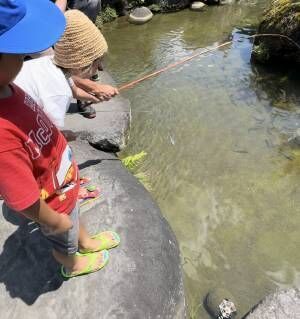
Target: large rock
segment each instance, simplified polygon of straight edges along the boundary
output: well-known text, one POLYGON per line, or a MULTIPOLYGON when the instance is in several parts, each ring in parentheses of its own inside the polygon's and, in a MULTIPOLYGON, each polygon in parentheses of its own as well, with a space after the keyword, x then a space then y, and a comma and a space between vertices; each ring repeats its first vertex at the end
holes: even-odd
POLYGON ((130 23, 137 24, 143 24, 147 22, 152 19, 153 15, 153 14, 150 9, 149 9, 146 7, 141 7, 134 9, 130 14, 128 19, 130 23))
MULTIPOLYGON (((109 101, 96 104, 94 106, 97 112, 96 118, 92 119, 88 119, 77 113, 77 108, 75 104, 72 105, 66 117, 65 125, 65 129, 73 132, 82 139, 86 139, 95 147, 100 150, 112 152, 117 152, 124 148, 129 134, 131 116, 130 109, 130 102, 121 96, 116 96, 109 101)), ((100 77, 100 83, 115 85, 113 80, 107 72, 101 72, 100 77)))
POLYGON ((185 307, 181 268, 178 248, 175 236, 157 206, 143 186, 128 172, 114 155, 97 151, 85 142, 76 141, 72 145, 82 173, 93 178, 93 182, 101 186, 101 198, 85 207, 81 212, 82 221, 91 233, 107 229, 117 230, 121 238, 121 246, 111 251, 109 264, 102 270, 91 275, 74 278, 64 282, 58 273, 58 266, 51 256, 50 246, 40 233, 36 224, 29 223, 25 218, 1 214, 0 231, 1 252, 0 257, 0 297, 1 319, 62 319, 80 319, 151 318, 184 318, 185 307))
POLYGON ((290 37, 292 41, 282 37, 276 36, 268 36, 256 38, 254 48, 253 46, 252 59, 255 61, 262 63, 273 63, 279 61, 294 64, 300 64, 300 2, 297 0, 272 0, 270 8, 265 13, 263 21, 260 24, 258 30, 258 34, 279 34, 290 37))
POLYGON ((268 296, 257 306, 254 309, 249 315, 244 318, 247 319, 300 319, 300 293, 299 289, 289 289, 287 290, 281 290, 274 293, 268 296))

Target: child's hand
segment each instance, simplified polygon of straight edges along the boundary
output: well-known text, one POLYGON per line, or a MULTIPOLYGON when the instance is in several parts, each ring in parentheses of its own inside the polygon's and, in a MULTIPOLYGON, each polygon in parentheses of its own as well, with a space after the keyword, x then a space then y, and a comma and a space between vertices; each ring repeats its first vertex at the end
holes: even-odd
POLYGON ((44 200, 38 199, 34 204, 22 212, 26 217, 42 225, 47 229, 47 233, 51 233, 56 234, 65 232, 72 228, 72 222, 69 216, 65 214, 60 214, 50 208, 44 200))
POLYGON ((102 101, 104 100, 108 100, 115 96, 119 94, 118 90, 114 87, 109 85, 103 84, 94 83, 93 87, 91 91, 98 99, 102 101))

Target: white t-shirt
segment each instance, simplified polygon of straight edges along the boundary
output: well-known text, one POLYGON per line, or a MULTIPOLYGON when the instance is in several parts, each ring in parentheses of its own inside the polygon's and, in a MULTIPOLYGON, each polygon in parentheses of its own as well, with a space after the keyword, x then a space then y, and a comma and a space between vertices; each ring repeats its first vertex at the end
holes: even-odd
POLYGON ((64 128, 64 121, 65 115, 70 105, 72 98, 72 92, 68 82, 62 70, 55 65, 52 61, 52 56, 45 56, 24 62, 23 66, 14 82, 26 92, 42 107, 44 111, 56 126, 60 128, 64 128))

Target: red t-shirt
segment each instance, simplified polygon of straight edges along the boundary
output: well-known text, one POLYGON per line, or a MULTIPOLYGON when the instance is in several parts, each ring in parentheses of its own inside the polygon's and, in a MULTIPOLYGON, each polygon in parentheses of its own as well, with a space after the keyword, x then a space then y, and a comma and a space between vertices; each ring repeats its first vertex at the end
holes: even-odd
POLYGON ((12 92, 12 96, 0 100, 0 193, 9 207, 17 211, 21 211, 29 207, 33 204, 40 198, 44 199, 52 209, 60 213, 69 214, 76 205, 79 187, 79 183, 78 168, 73 158, 71 150, 63 136, 32 98, 15 85, 11 85, 12 92))

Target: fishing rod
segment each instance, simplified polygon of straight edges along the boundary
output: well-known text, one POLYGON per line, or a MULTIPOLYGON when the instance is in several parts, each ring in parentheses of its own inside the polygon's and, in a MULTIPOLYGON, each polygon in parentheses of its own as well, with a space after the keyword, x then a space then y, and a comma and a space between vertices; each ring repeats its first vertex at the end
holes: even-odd
MULTIPOLYGON (((234 43, 234 40, 231 40, 209 49, 200 50, 189 56, 180 60, 170 64, 158 70, 144 76, 140 78, 124 84, 117 88, 119 92, 127 89, 129 89, 138 84, 146 80, 156 76, 179 65, 183 64, 199 56, 212 52, 216 51, 221 48, 234 43)), ((266 33, 262 34, 257 34, 248 36, 244 36, 248 39, 253 39, 261 37, 273 37, 285 39, 294 44, 296 48, 300 50, 300 45, 288 36, 280 34, 271 34, 266 33)), ((105 111, 97 110, 96 113, 110 112, 112 111, 105 111)), ((87 106, 93 104, 93 102, 90 102, 85 105, 87 106)), ((83 114, 87 112, 75 112, 78 114, 83 114)), ((150 112, 148 111, 134 111, 137 112, 150 112)))

